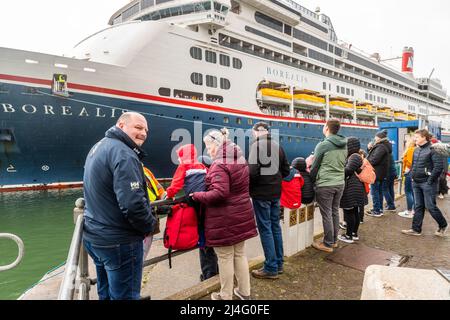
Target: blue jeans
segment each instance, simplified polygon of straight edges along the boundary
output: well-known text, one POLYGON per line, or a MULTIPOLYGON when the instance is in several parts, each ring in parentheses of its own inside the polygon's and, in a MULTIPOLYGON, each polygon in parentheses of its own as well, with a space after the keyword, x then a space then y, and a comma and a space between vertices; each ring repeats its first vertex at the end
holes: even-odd
POLYGON ((140 294, 143 265, 143 241, 140 241, 128 244, 120 244, 108 246, 99 246, 84 240, 84 245, 86 250, 93 260, 96 266, 97 276, 97 288, 99 300, 140 300, 140 294))
POLYGON ((385 198, 387 204, 387 208, 391 210, 395 210, 396 209, 395 204, 395 196, 394 185, 395 181, 394 177, 390 177, 383 181, 383 187, 382 185, 384 200, 385 198))
POLYGON ((375 181, 375 183, 371 185, 371 193, 373 205, 373 212, 377 214, 379 214, 383 212, 383 181, 375 181))
POLYGON ((279 199, 269 201, 253 199, 253 205, 255 213, 257 225, 265 257, 264 267, 264 271, 273 274, 277 274, 283 267, 283 255, 284 257, 283 249, 282 232, 280 222, 280 204, 279 199))
POLYGON ((407 204, 407 209, 408 211, 412 211, 414 208, 414 193, 412 185, 411 171, 410 173, 405 174, 405 192, 407 204))
POLYGON ((413 186, 415 203, 415 212, 413 220, 412 229, 415 231, 420 233, 422 230, 422 226, 424 217, 425 209, 429 211, 431 215, 438 224, 439 228, 443 228, 447 227, 447 222, 442 213, 439 209, 436 204, 436 198, 438 186, 437 183, 431 185, 426 182, 422 183, 417 183, 413 182, 413 186))

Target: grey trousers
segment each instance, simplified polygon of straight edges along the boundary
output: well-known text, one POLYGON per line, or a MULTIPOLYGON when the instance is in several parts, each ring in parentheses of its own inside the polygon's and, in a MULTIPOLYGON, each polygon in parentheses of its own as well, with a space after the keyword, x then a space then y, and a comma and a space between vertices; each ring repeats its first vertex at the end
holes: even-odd
POLYGON ((323 241, 326 246, 330 247, 337 242, 337 240, 339 229, 339 211, 340 201, 342 197, 345 186, 343 184, 342 186, 324 187, 318 187, 316 190, 316 200, 319 206, 320 211, 322 216, 323 227, 324 231, 324 239, 323 241))

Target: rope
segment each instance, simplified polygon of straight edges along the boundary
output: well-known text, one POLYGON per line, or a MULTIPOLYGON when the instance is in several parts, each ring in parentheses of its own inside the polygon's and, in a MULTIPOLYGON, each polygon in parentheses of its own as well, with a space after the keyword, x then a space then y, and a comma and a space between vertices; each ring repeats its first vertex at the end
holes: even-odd
MULTIPOLYGON (((63 273, 65 271, 63 270, 47 278, 39 280, 39 281, 33 284, 27 289, 25 290, 23 294, 24 294, 36 286, 58 275, 63 273)), ((61 267, 62 266, 67 262, 65 261, 63 262, 57 266, 51 269, 44 274, 44 277, 48 274, 61 267)))

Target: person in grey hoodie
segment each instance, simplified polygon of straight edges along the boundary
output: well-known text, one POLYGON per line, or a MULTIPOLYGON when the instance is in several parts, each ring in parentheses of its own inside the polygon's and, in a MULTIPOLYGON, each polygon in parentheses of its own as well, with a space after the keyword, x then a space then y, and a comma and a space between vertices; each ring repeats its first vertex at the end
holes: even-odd
POLYGON ((314 152, 315 158, 311 168, 311 177, 316 187, 316 200, 319 206, 322 217, 324 232, 324 237, 323 242, 314 243, 313 247, 319 250, 327 252, 333 252, 333 248, 337 248, 337 243, 339 228, 339 207, 345 184, 345 165, 347 157, 347 139, 339 134, 340 126, 340 121, 332 119, 328 121, 324 127, 323 132, 326 137, 324 141, 318 144, 314 152))

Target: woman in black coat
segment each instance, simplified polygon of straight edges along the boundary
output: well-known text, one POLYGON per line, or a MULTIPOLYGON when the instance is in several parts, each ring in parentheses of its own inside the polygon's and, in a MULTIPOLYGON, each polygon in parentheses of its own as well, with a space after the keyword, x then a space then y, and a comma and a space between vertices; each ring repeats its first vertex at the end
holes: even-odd
POLYGON ((347 141, 348 156, 345 168, 345 187, 343 195, 341 199, 340 206, 344 212, 344 219, 347 225, 346 234, 339 236, 339 240, 348 243, 352 243, 356 240, 359 240, 358 233, 360 222, 359 211, 359 207, 366 205, 368 201, 367 195, 363 184, 356 175, 361 172, 361 168, 363 164, 363 160, 359 153, 360 147, 360 142, 358 138, 354 137, 349 137, 347 141))

